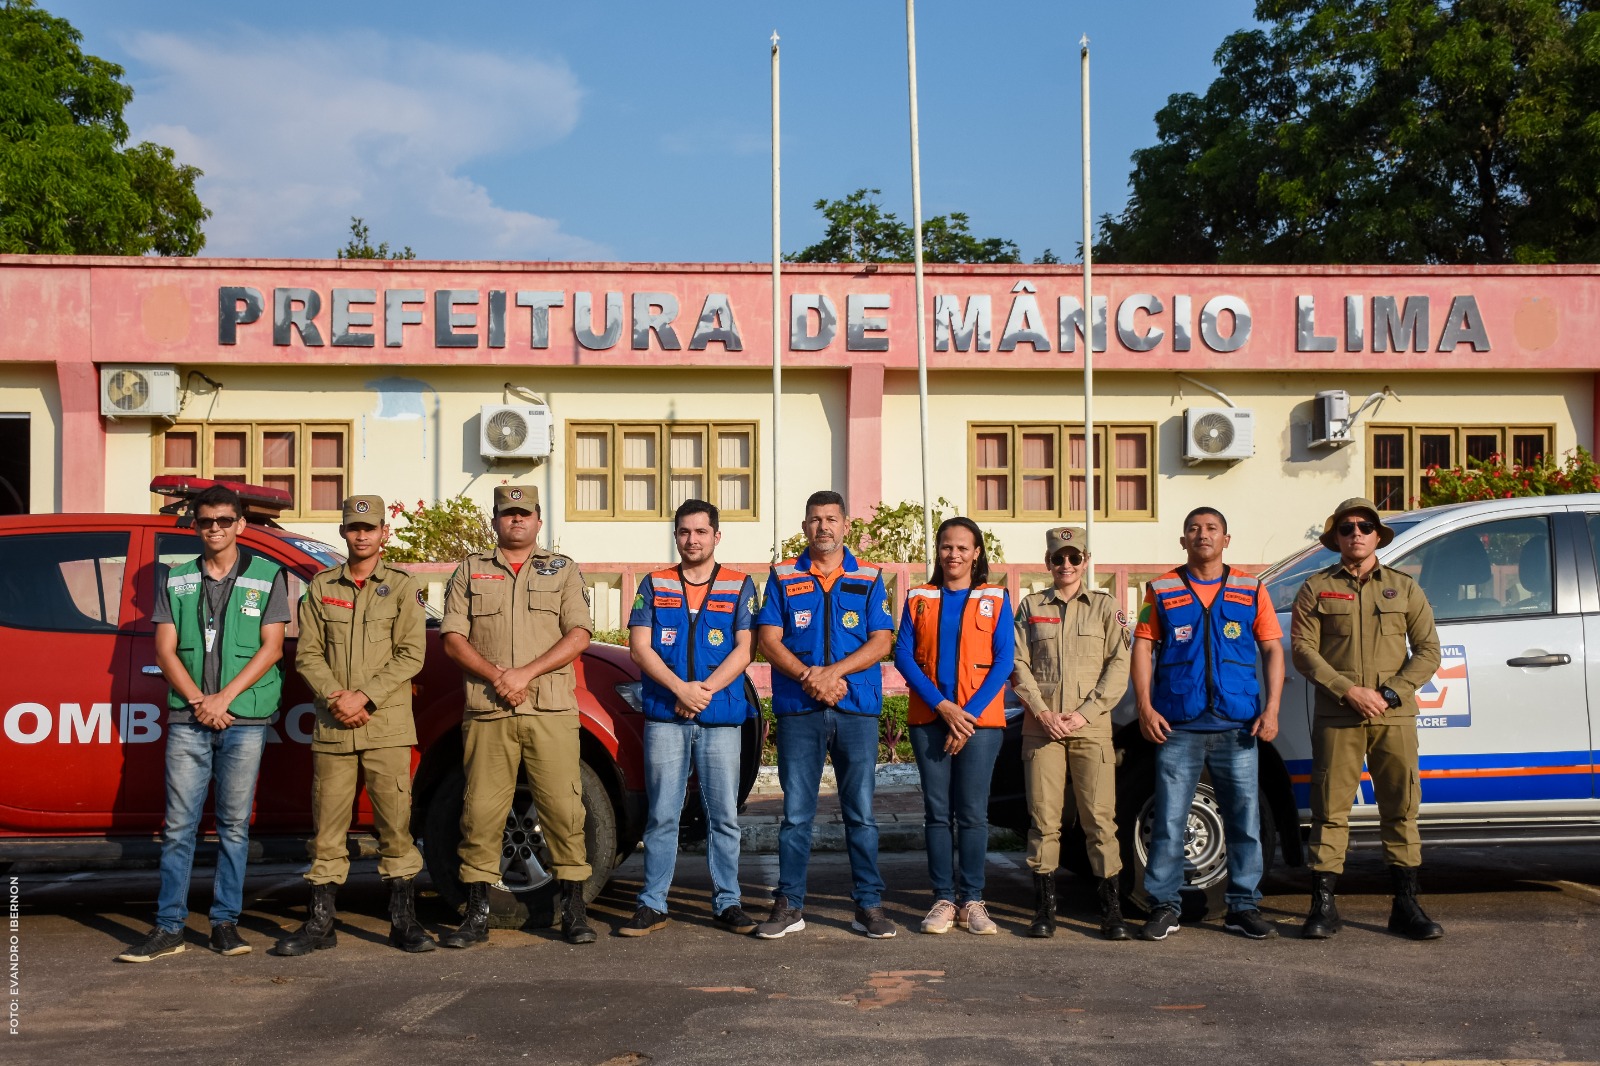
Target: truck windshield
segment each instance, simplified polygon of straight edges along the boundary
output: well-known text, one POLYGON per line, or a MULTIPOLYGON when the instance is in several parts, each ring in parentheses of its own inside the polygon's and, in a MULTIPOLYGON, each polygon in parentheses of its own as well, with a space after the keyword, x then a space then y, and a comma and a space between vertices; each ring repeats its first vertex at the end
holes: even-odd
MULTIPOLYGON (((1259 575, 1276 612, 1285 612, 1290 609, 1301 585, 1312 573, 1331 566, 1338 561, 1338 553, 1327 549, 1318 542, 1314 542, 1309 546, 1279 562, 1259 575)), ((1419 519, 1409 516, 1397 516, 1384 522, 1398 534, 1419 519)))

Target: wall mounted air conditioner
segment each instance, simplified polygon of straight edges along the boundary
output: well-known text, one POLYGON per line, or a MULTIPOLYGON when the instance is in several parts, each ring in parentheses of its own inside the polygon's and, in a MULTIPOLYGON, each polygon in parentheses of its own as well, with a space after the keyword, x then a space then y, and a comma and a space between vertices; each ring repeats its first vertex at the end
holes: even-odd
POLYGON ((1313 408, 1309 444, 1313 447, 1336 447, 1350 442, 1350 396, 1345 390, 1327 390, 1316 393, 1313 400, 1313 408))
POLYGON ((1231 408, 1190 408, 1185 411, 1184 460, 1190 464, 1211 460, 1236 461, 1253 456, 1253 412, 1247 409, 1231 408))
POLYGON ((100 368, 100 398, 101 414, 112 418, 133 417, 173 417, 179 412, 179 376, 175 367, 170 365, 133 364, 129 365, 105 365, 100 368))
POLYGON ((482 457, 487 460, 534 459, 547 457, 551 454, 553 441, 553 424, 549 407, 541 405, 514 405, 492 404, 482 406, 480 412, 480 447, 482 457))

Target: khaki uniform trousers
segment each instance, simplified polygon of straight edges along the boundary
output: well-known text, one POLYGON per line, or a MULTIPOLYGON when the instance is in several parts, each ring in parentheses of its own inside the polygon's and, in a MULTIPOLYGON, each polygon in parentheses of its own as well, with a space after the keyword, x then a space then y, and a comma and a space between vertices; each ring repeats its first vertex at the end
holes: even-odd
POLYGON ((411 834, 411 748, 410 744, 339 753, 313 752, 313 813, 315 832, 307 850, 313 863, 305 878, 312 884, 345 884, 349 869, 348 836, 361 775, 371 803, 380 846, 379 874, 386 879, 409 879, 421 872, 424 863, 411 834))
POLYGON ((1315 721, 1313 729, 1313 763, 1310 790, 1312 825, 1310 852, 1312 871, 1326 873, 1342 873, 1349 835, 1349 817, 1365 763, 1371 779, 1379 811, 1385 862, 1391 866, 1416 867, 1421 865, 1421 845, 1418 824, 1420 793, 1417 726, 1413 717, 1361 722, 1315 721))
POLYGON ((1059 866, 1061 832, 1069 786, 1085 834, 1091 869, 1098 878, 1118 876, 1122 866, 1115 821, 1115 756, 1111 737, 1070 736, 1062 740, 1024 735, 1022 755, 1026 796, 1030 817, 1027 864, 1034 874, 1052 874, 1059 866))
POLYGON ((461 823, 460 878, 464 883, 500 881, 504 828, 515 794, 519 765, 525 768, 556 880, 585 882, 593 872, 585 857, 585 819, 580 776, 580 722, 578 714, 532 713, 487 720, 469 719, 464 722, 464 763, 467 781, 461 823))

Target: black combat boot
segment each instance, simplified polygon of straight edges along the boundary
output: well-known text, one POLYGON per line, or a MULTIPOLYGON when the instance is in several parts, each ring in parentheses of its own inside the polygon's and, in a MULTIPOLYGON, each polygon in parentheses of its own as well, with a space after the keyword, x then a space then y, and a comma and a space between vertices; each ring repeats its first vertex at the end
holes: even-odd
POLYGON ((333 948, 336 944, 335 925, 336 921, 335 900, 338 885, 331 883, 312 885, 307 919, 298 930, 289 936, 279 940, 275 946, 274 953, 281 956, 301 956, 316 950, 333 948))
POLYGON ((563 936, 569 944, 589 944, 595 942, 596 935, 588 924, 586 918, 586 906, 583 893, 584 883, 579 881, 561 881, 559 884, 562 897, 561 927, 563 936))
POLYGON ((1054 937, 1056 928, 1056 909, 1057 903, 1055 877, 1054 873, 1042 874, 1036 872, 1033 876, 1036 902, 1036 914, 1028 932, 1029 937, 1042 938, 1054 937))
POLYGON ((1418 885, 1418 868, 1391 865, 1389 869, 1393 887, 1394 899, 1388 925, 1389 932, 1415 940, 1426 940, 1437 939, 1443 936, 1443 927, 1428 918, 1417 901, 1418 885))
POLYGON ((1122 917, 1120 903, 1120 879, 1116 875, 1100 879, 1097 890, 1101 909, 1100 931, 1104 939, 1115 941, 1127 941, 1133 939, 1132 934, 1122 917))
POLYGON ((474 944, 486 942, 488 938, 488 925, 489 913, 488 884, 484 882, 466 883, 467 901, 462 922, 458 929, 443 935, 439 942, 447 948, 466 948, 474 944))
POLYGON ((1335 892, 1338 874, 1326 872, 1313 872, 1312 877, 1311 907, 1307 919, 1302 928, 1301 937, 1307 939, 1327 939, 1337 934, 1343 926, 1337 910, 1335 892))
POLYGON ((388 939, 392 945, 406 952, 425 952, 434 950, 437 945, 418 921, 415 912, 414 880, 410 878, 388 880, 390 891, 389 914, 392 921, 388 939))

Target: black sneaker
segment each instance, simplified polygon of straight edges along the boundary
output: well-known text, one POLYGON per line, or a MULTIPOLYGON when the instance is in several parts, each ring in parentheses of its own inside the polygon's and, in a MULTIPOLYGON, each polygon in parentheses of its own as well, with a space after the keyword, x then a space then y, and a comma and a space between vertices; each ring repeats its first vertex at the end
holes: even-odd
POLYGON ((619 935, 627 937, 641 937, 665 927, 668 921, 668 915, 641 904, 637 909, 632 919, 618 930, 619 935))
POLYGON ((867 908, 857 907, 851 927, 857 931, 865 933, 869 939, 891 939, 898 933, 898 927, 887 918, 881 906, 867 908))
POLYGON ((1247 938, 1259 940, 1276 938, 1280 935, 1276 925, 1263 919, 1259 911, 1255 909, 1228 912, 1226 916, 1224 926, 1227 930, 1239 933, 1247 938))
POLYGON ((786 897, 776 897, 769 919, 757 926, 754 935, 762 939, 778 939, 784 937, 787 933, 800 931, 806 928, 802 909, 791 907, 786 897))
POLYGON ((253 948, 240 937, 236 924, 229 922, 213 924, 210 939, 210 946, 212 950, 224 956, 238 956, 250 953, 253 948))
POLYGON ((754 932, 757 927, 757 923, 745 913, 740 905, 734 904, 715 915, 715 921, 732 932, 739 934, 748 934, 754 932))
POLYGON ((1154 910, 1142 930, 1140 936, 1144 941, 1161 941, 1179 930, 1179 914, 1176 908, 1169 906, 1160 906, 1154 910))
POLYGON ((116 961, 127 963, 145 963, 158 958, 183 952, 185 948, 183 929, 169 932, 156 926, 140 944, 132 946, 116 957, 116 961))

